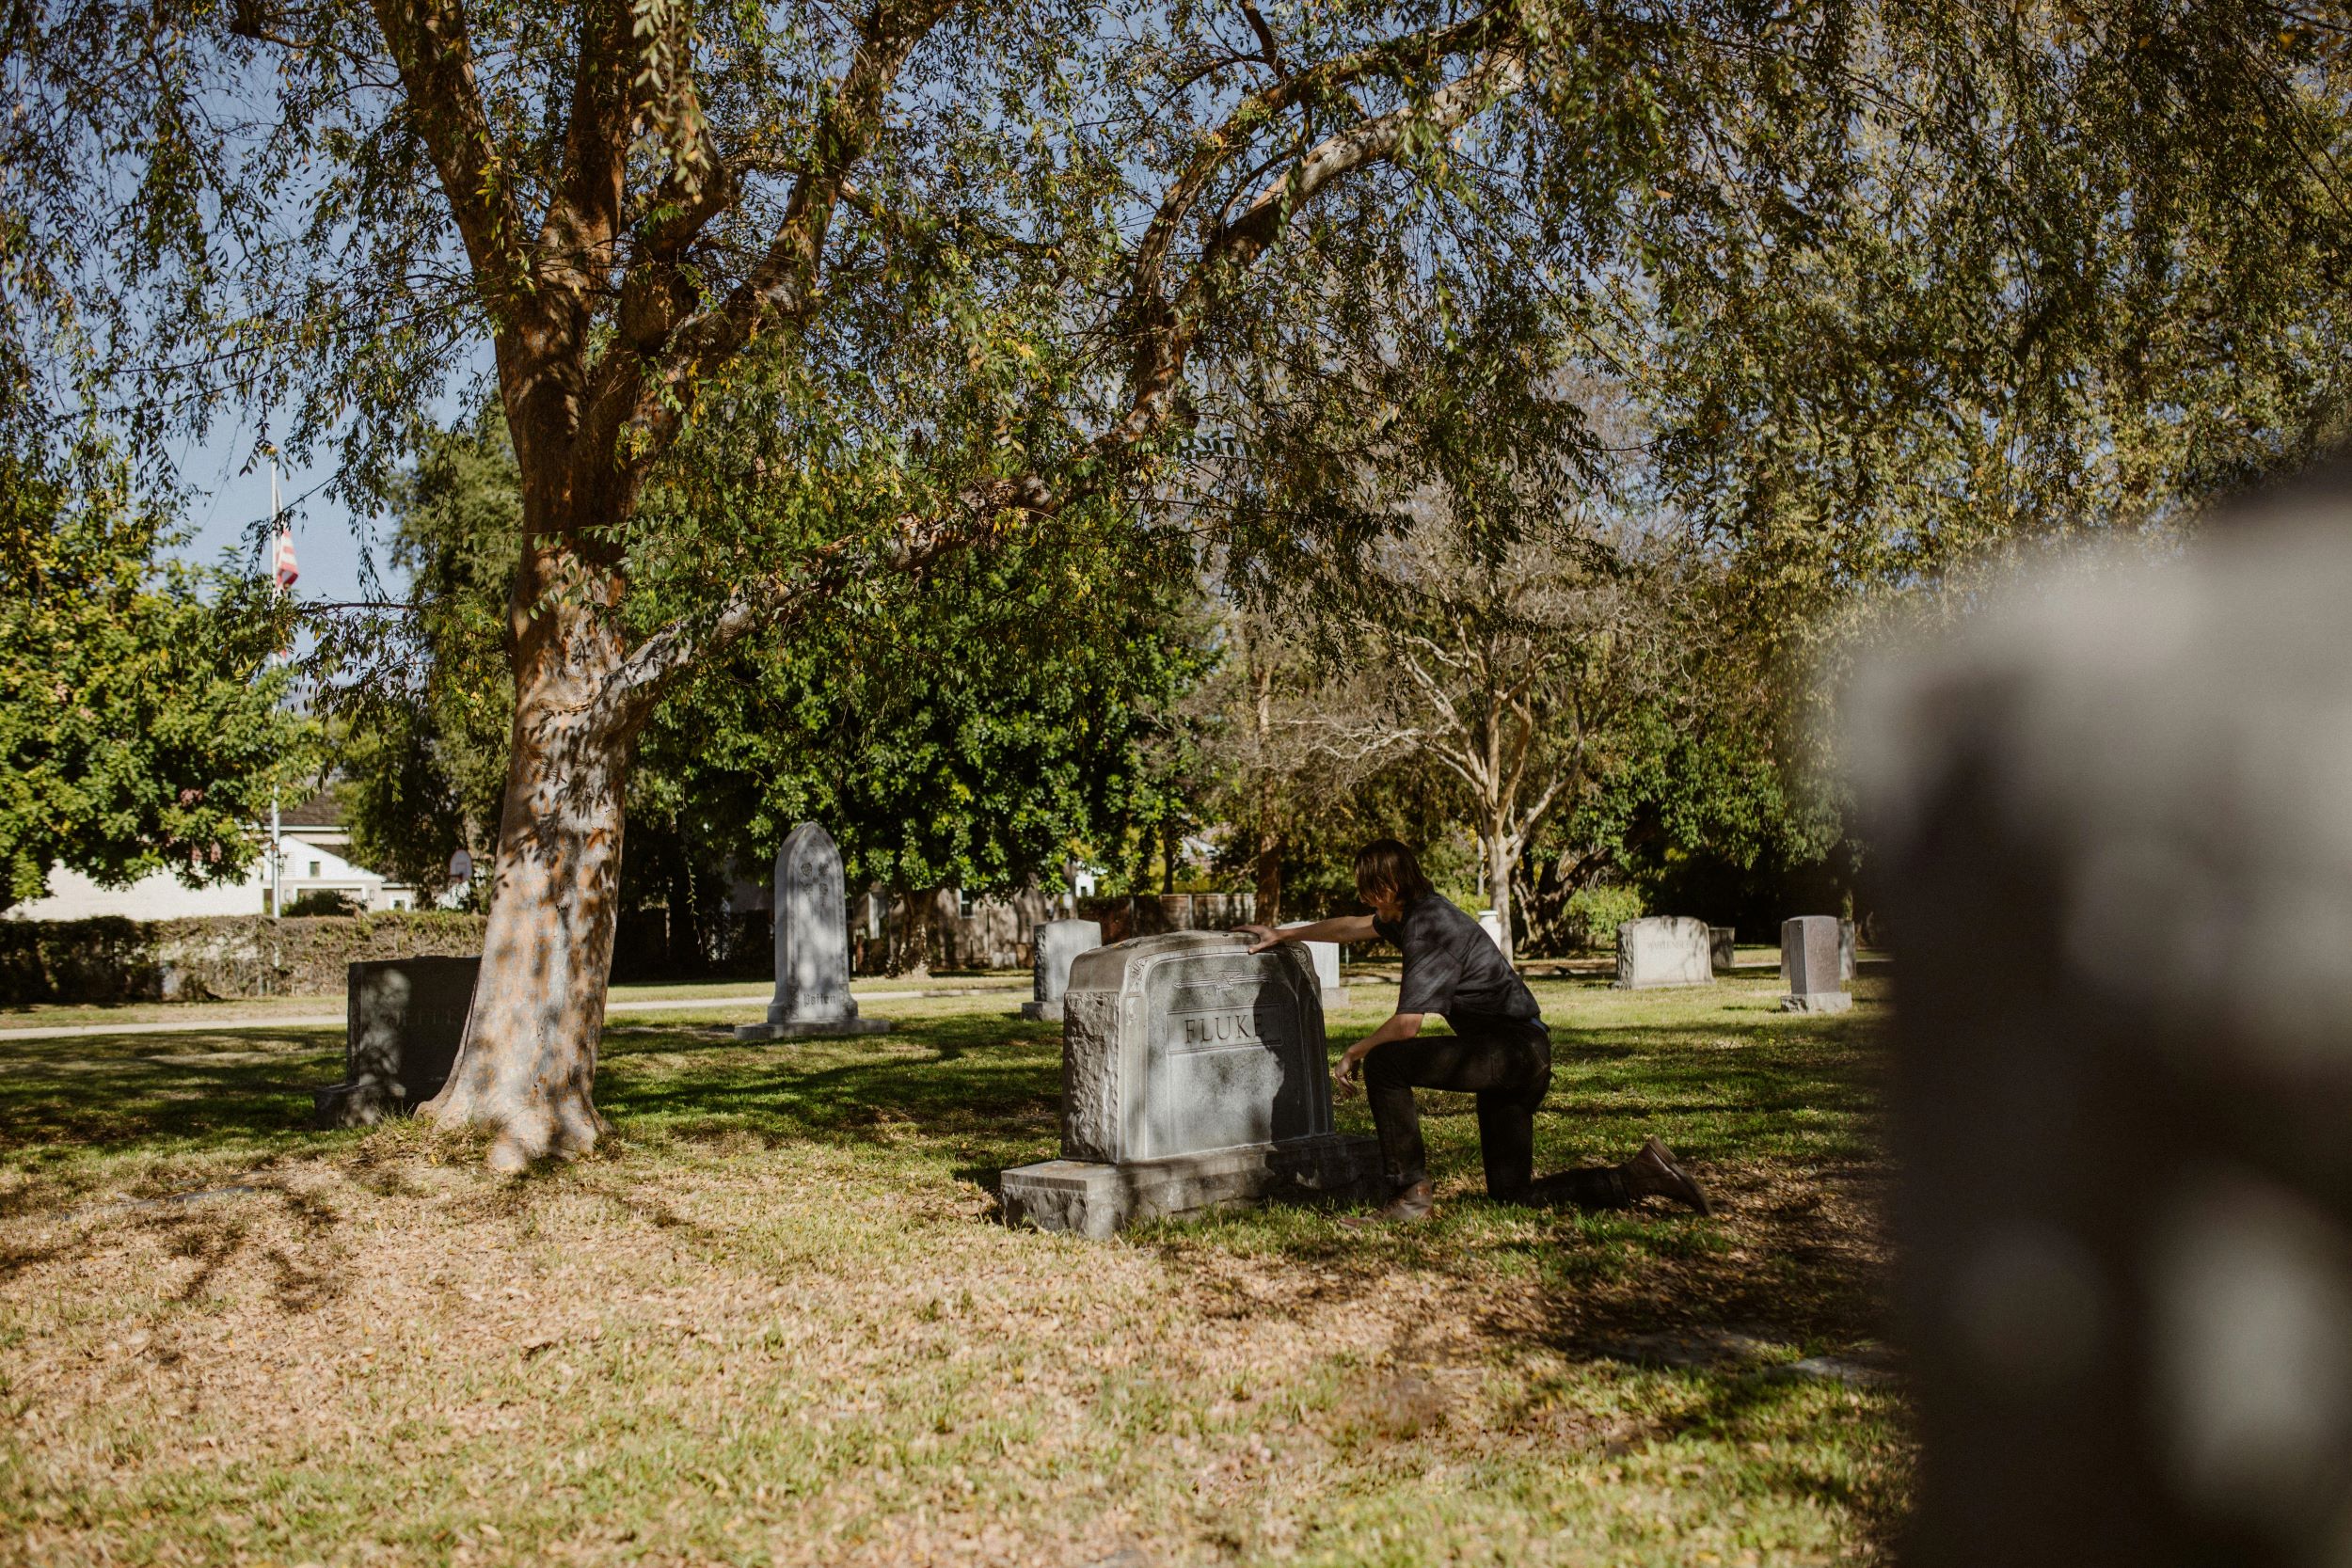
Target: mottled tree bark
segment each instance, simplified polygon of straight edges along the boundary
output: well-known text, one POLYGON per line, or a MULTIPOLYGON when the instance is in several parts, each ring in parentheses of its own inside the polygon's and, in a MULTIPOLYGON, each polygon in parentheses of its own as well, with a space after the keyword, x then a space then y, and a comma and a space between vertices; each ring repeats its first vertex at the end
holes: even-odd
POLYGON ((512 1172, 548 1156, 573 1158, 592 1148, 605 1127, 592 1099, 617 911, 625 788, 632 736, 615 730, 604 709, 576 701, 590 665, 619 651, 585 612, 574 612, 543 641, 570 657, 548 659, 518 701, 481 968, 460 1051, 447 1085, 422 1110, 435 1120, 489 1130, 491 1167, 512 1172))

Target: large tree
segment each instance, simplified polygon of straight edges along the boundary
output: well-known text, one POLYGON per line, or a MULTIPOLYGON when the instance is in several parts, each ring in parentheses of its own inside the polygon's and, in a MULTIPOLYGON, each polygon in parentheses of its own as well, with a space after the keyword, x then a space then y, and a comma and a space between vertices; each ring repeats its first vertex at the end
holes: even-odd
MULTIPOLYGON (((1724 245, 1815 237, 1814 214, 1788 198, 1848 168, 1852 139, 1899 122, 1909 101, 1885 77, 1915 68, 1969 83, 2000 66, 1938 43, 1958 6, 1911 11, 1418 0, 1295 9, 880 0, 851 14, 804 3, 700 8, 683 0, 466 7, 445 0, 62 0, 11 13, 4 325, 55 318, 105 364, 105 393, 135 419, 199 423, 227 397, 291 412, 286 446, 339 439, 355 499, 389 474, 435 392, 485 343, 522 477, 523 515, 506 621, 516 700, 485 960, 461 1056, 435 1114, 491 1129, 497 1166, 587 1148, 601 1128, 592 1096, 632 745, 669 686, 759 626, 819 613, 834 597, 1069 518, 1080 498, 1134 483, 1201 414, 1212 365, 1252 353, 1300 310, 1349 331, 1353 277, 1373 263, 1469 288, 1502 269, 1524 289, 1614 294, 1723 262, 1724 245), (780 387, 806 439, 797 469, 756 477, 803 498, 755 528, 646 512, 647 492, 694 421, 752 388, 780 387), (1694 180, 1710 193, 1680 225, 1629 225, 1672 205, 1694 180), (681 588, 658 624, 637 608, 649 573, 681 588)), ((2270 8, 2247 7, 2247 25, 2197 35, 2195 58, 2283 82, 2329 40, 2280 41, 2270 8)), ((2133 49, 2136 19, 2111 36, 2027 29, 2015 45, 2031 57, 2133 49)), ((1998 302, 2007 277, 1954 279, 1998 302)))

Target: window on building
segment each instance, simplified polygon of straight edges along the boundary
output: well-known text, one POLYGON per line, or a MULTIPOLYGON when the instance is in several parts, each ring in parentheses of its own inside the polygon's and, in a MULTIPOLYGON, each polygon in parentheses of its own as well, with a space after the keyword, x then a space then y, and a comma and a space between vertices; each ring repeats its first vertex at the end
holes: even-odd
POLYGON ((974 904, 971 894, 959 888, 957 897, 958 914, 960 918, 970 918, 974 911, 974 904))
POLYGON ((320 878, 322 871, 322 863, 319 860, 309 861, 309 878, 315 879, 320 878))

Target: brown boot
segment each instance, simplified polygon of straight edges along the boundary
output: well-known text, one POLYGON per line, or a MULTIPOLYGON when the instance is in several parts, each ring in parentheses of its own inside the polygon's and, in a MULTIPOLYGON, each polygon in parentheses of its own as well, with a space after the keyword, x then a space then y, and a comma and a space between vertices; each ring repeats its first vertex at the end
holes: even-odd
POLYGON ((1648 1138, 1640 1151, 1621 1167, 1630 1196, 1636 1199, 1652 1196, 1664 1196, 1684 1204, 1703 1215, 1711 1214, 1711 1205, 1701 1184, 1678 1164, 1672 1150, 1655 1136, 1648 1138))
POLYGON ((1427 1218, 1435 1207, 1431 1182, 1425 1180, 1402 1189, 1385 1205, 1368 1214, 1345 1216, 1339 1222, 1351 1228, 1365 1228, 1380 1224, 1416 1221, 1427 1218))

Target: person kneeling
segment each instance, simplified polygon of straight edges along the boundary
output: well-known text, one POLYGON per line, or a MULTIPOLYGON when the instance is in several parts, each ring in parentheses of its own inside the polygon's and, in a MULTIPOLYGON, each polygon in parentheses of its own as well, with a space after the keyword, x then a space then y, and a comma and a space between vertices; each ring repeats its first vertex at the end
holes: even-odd
POLYGON ((1632 1158, 1618 1165, 1568 1171, 1534 1180, 1534 1117, 1550 1085, 1550 1039, 1533 994, 1476 922, 1433 891, 1410 847, 1391 838, 1366 845, 1356 857, 1356 888, 1373 914, 1341 917, 1279 930, 1262 926, 1244 927, 1257 953, 1285 941, 1361 942, 1379 935, 1398 945, 1404 971, 1393 1016, 1346 1050, 1332 1072, 1337 1087, 1352 1092, 1360 1067, 1391 1196, 1382 1208, 1350 1225, 1422 1218, 1434 1208, 1414 1089, 1423 1087, 1475 1094, 1482 1158, 1489 1197, 1507 1202, 1565 1202, 1590 1208, 1620 1207, 1655 1195, 1709 1212, 1708 1196, 1662 1142, 1651 1136, 1632 1158), (1423 1019, 1432 1012, 1447 1020, 1452 1037, 1421 1036, 1423 1019))

